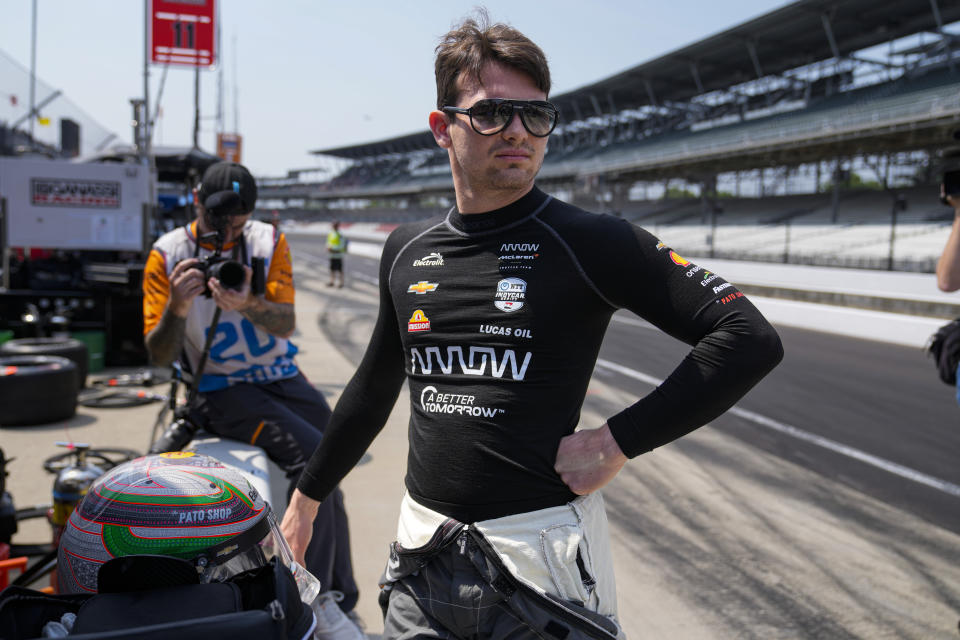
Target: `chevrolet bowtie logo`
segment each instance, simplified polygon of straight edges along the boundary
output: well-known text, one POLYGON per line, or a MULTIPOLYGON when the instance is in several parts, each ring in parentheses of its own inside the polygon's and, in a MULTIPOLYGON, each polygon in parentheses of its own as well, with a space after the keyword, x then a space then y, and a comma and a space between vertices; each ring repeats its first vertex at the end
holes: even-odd
POLYGON ((425 281, 419 281, 418 283, 409 285, 408 289, 408 293, 414 293, 418 295, 422 295, 435 290, 439 287, 438 283, 432 283, 425 281))

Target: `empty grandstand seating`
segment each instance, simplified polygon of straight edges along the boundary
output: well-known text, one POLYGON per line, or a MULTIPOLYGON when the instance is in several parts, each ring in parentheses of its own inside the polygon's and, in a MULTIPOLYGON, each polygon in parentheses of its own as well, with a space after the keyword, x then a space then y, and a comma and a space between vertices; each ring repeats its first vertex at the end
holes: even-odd
MULTIPOLYGON (((625 216, 659 237, 680 253, 694 256, 712 255, 725 258, 873 268, 887 268, 890 263, 892 196, 884 191, 862 191, 843 194, 839 201, 837 221, 832 223, 832 200, 829 194, 776 197, 757 199, 721 199, 722 211, 712 225, 700 201, 679 200, 671 207, 663 207, 660 212, 648 212, 625 216)), ((945 244, 952 223, 952 211, 940 204, 933 187, 900 190, 907 209, 898 210, 894 238, 893 265, 897 270, 932 271, 945 244)))

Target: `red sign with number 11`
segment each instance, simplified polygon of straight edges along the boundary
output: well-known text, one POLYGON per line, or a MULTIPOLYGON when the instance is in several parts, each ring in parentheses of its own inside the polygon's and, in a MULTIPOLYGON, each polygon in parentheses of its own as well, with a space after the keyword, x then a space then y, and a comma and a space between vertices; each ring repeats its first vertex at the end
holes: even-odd
POLYGON ((150 47, 151 62, 158 64, 175 64, 191 66, 210 67, 216 63, 215 0, 150 0, 150 47))

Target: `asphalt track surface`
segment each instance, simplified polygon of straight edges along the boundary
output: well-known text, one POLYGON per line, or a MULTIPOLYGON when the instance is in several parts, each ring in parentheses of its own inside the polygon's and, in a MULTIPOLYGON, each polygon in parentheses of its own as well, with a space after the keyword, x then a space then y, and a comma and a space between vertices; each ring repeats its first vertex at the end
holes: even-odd
MULTIPOLYGON (((750 445, 820 474, 954 533, 960 533, 960 412, 951 388, 937 380, 932 361, 919 349, 789 327, 777 327, 786 352, 782 364, 732 409, 706 427, 731 435, 750 445)), ((609 325, 594 378, 640 398, 668 374, 690 348, 631 315, 620 311, 609 325)), ((374 285, 377 279, 377 260, 349 255, 346 265, 351 286, 374 285)), ((293 254, 322 269, 327 267, 320 242, 292 237, 293 254)), ((351 361, 359 362, 364 344, 349 340, 344 346, 351 361)), ((370 321, 376 315, 376 299, 371 297, 371 306, 358 305, 354 312, 370 321)), ((607 416, 621 408, 610 406, 607 416)))

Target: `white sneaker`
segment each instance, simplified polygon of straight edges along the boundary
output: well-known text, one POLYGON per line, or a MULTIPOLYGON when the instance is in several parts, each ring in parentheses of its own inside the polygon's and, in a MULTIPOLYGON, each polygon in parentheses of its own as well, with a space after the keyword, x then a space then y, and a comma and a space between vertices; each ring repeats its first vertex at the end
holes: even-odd
POLYGON ((312 609, 317 619, 317 626, 313 636, 317 640, 367 640, 367 636, 363 633, 359 627, 347 614, 342 611, 337 603, 343 599, 343 592, 331 591, 320 593, 314 602, 312 609))

